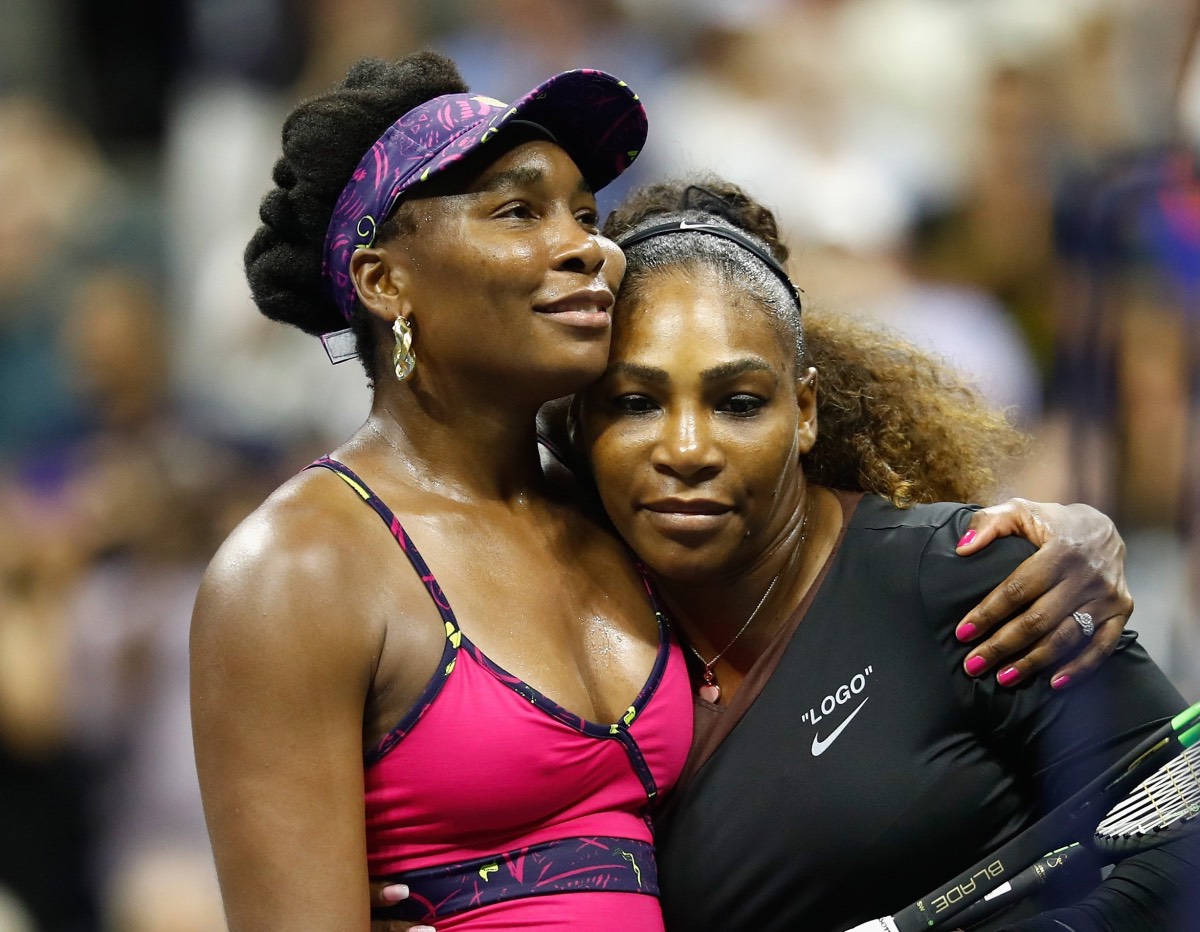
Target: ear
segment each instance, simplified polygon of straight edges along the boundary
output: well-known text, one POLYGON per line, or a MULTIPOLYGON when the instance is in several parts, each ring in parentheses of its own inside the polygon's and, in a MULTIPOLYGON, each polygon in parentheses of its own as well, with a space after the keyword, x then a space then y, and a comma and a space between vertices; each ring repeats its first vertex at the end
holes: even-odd
POLYGON ((807 454, 814 447, 818 433, 817 394, 818 373, 815 368, 809 367, 797 383, 796 395, 799 414, 799 422, 797 428, 797 447, 802 455, 807 454))
POLYGON ((375 246, 358 248, 350 257, 349 271, 359 299, 368 312, 390 324, 400 314, 402 307, 406 304, 407 272, 397 253, 386 246, 375 246))

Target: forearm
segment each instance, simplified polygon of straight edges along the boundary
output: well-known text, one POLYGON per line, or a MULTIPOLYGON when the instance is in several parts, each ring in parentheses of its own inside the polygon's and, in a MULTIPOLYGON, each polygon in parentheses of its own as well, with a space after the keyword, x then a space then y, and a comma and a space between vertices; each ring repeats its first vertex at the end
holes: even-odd
POLYGON ((1200 834, 1125 860, 1089 895, 1071 906, 1047 911, 1023 921, 1001 927, 1003 932, 1064 932, 1064 928, 1078 932, 1179 932, 1191 928, 1200 910, 1200 834))

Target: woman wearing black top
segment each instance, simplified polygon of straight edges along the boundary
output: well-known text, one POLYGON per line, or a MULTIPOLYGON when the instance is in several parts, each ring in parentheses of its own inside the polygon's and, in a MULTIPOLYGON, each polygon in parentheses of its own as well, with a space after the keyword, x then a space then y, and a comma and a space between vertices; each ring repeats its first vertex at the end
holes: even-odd
MULTIPOLYGON (((697 729, 691 758, 667 811, 657 819, 662 896, 668 929, 841 930, 901 907, 945 879, 947 850, 966 867, 1027 825, 1186 703, 1129 635, 1108 664, 1071 691, 1034 677, 1013 688, 958 672, 966 651, 954 634, 962 614, 1030 552, 1024 540, 1007 539, 966 560, 954 552, 975 508, 954 503, 984 497, 1000 454, 1019 445, 1009 427, 941 366, 889 337, 826 318, 801 323, 799 297, 783 269, 787 256, 769 212, 732 185, 711 181, 701 185, 663 184, 635 196, 605 226, 628 256, 607 372, 583 397, 579 434, 607 514, 654 576, 692 655, 697 729)), ((1200 855, 1189 842, 1130 858, 1076 903, 1005 924, 1013 930, 1181 930, 1197 927, 1185 903, 1200 878, 1200 855)))

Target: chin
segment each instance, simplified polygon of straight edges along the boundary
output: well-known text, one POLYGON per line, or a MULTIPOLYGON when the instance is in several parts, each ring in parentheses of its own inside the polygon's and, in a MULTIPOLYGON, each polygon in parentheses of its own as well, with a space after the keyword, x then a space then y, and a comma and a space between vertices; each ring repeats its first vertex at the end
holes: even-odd
POLYGON ((710 583, 724 575, 729 564, 727 554, 714 552, 710 547, 693 547, 660 540, 649 542, 635 540, 631 545, 636 554, 655 577, 665 582, 678 584, 697 583, 710 583))
POLYGON ((587 346, 575 347, 576 351, 556 361, 560 364, 547 374, 561 381, 563 387, 555 397, 561 397, 578 391, 599 379, 603 374, 607 365, 608 355, 608 343, 606 339, 601 346, 587 346))

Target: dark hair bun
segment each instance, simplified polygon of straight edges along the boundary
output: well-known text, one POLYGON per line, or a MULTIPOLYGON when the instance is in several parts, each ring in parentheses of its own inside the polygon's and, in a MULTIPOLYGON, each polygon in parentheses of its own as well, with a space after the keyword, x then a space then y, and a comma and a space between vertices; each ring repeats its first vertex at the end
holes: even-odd
POLYGON ((435 97, 469 90, 452 60, 430 51, 421 51, 394 63, 365 58, 352 66, 341 83, 329 91, 299 104, 285 119, 282 131, 282 153, 273 170, 274 187, 263 197, 259 212, 261 223, 244 252, 245 269, 255 303, 266 317, 293 325, 314 335, 345 327, 346 322, 326 291, 321 272, 325 234, 335 202, 361 157, 393 122, 416 106, 435 97))

